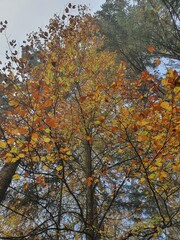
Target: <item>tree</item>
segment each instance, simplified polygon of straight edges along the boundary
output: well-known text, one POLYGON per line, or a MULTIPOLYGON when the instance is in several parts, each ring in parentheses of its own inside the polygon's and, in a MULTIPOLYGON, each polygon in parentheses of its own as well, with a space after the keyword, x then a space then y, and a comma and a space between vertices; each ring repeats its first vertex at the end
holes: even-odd
POLYGON ((180 6, 179 1, 159 0, 158 1, 152 0, 134 1, 124 0, 122 1, 117 0, 113 1, 108 1, 102 6, 102 10, 97 12, 97 18, 102 27, 102 32, 107 36, 106 44, 107 48, 118 51, 119 58, 124 60, 129 63, 130 68, 136 73, 140 73, 149 66, 155 66, 153 62, 154 58, 166 57, 172 59, 180 60, 180 48, 179 44, 180 40, 179 29, 179 14, 180 6), (156 51, 149 53, 147 50, 149 46, 153 46, 156 51))
POLYGON ((89 240, 108 239, 147 239, 164 236, 173 228, 178 229, 178 158, 178 115, 179 77, 176 71, 169 70, 167 77, 160 82, 151 75, 144 71, 140 79, 129 81, 126 77, 126 65, 122 62, 117 66, 116 54, 103 49, 104 45, 104 40, 94 19, 81 8, 78 16, 73 16, 69 11, 75 7, 70 4, 65 10, 67 14, 60 17, 56 16, 51 20, 45 31, 41 30, 37 33, 32 33, 23 47, 24 51, 23 57, 18 58, 13 50, 10 62, 4 70, 9 82, 2 82, 1 85, 9 110, 1 109, 4 118, 1 127, 4 134, 0 142, 1 152, 1 159, 6 163, 19 163, 18 168, 8 193, 9 198, 1 204, 3 216, 1 222, 0 239, 85 239, 89 240), (35 64, 28 60, 33 48, 37 55, 35 64), (164 98, 159 97, 158 87, 160 83, 165 91, 164 98), (139 194, 139 206, 134 205, 134 194, 139 194), (150 201, 148 211, 146 201, 151 198, 155 202, 150 201))
MULTIPOLYGON (((18 161, 14 163, 5 163, 0 172, 0 203, 4 200, 6 192, 12 180, 12 178, 19 164, 19 161, 18 161)), ((1 113, 0 120, 2 125, 0 127, 0 135, 1 139, 6 137, 2 127, 3 123, 3 122, 6 118, 8 109, 7 98, 7 97, 4 93, 3 88, 4 90, 4 84, 9 84, 9 86, 10 86, 8 78, 0 72, 0 107, 1 113)), ((2 22, 1 20, 0 25, 0 33, 2 33, 7 28, 7 24, 8 22, 6 21, 2 22)), ((8 90, 10 91, 10 89, 8 86, 8 90)), ((2 64, 1 60, 0 63, 1 64, 2 64)))

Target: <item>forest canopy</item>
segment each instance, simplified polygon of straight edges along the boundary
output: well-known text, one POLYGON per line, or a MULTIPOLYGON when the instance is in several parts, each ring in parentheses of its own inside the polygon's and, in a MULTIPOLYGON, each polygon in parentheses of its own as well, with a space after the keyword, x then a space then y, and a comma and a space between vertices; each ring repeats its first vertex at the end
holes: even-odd
MULTIPOLYGON (((86 7, 79 6, 77 15, 72 14, 76 6, 70 3, 66 8, 63 16, 54 15, 45 30, 41 29, 30 34, 22 46, 22 54, 19 58, 15 40, 10 41, 11 51, 6 53, 7 63, 0 70, 0 183, 0 239, 30 239, 34 240, 47 239, 53 240, 68 239, 96 240, 105 239, 133 240, 144 239, 178 239, 180 234, 179 229, 179 142, 179 114, 180 77, 177 71, 171 68, 167 72, 166 76, 160 78, 144 69, 136 74, 132 74, 132 69, 120 55, 118 51, 113 51, 107 45, 107 37, 102 32, 102 25, 98 22, 97 18, 86 12, 86 7)), ((160 50, 150 41, 143 50, 148 57, 160 50)), ((1 31, 5 30, 7 22, 3 22, 1 31)), ((160 64, 158 57, 155 63, 160 64)))

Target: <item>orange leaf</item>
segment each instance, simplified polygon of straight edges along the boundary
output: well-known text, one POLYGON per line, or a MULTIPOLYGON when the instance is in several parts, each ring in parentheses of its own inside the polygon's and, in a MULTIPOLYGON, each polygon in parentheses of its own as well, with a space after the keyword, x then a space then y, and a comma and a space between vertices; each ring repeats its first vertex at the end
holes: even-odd
POLYGON ((91 145, 92 143, 93 142, 91 137, 90 136, 86 136, 86 139, 91 145))
POLYGON ((155 50, 153 46, 151 45, 149 45, 147 49, 149 51, 147 52, 153 53, 155 50))
POLYGON ((90 136, 86 136, 86 140, 88 141, 92 138, 90 136))
POLYGON ((93 178, 92 177, 88 177, 90 178, 87 178, 86 183, 89 187, 92 185, 93 178))
POLYGON ((42 186, 45 187, 46 185, 44 176, 38 176, 40 177, 36 177, 36 181, 42 186))
POLYGON ((143 71, 141 74, 141 79, 143 80, 147 80, 148 76, 148 72, 147 71, 143 71))
POLYGON ((119 127, 115 127, 117 126, 114 127, 111 129, 112 133, 115 133, 119 131, 119 127))
POLYGON ((46 118, 46 122, 48 125, 49 126, 53 128, 56 128, 58 125, 57 121, 54 119, 48 116, 46 118))
POLYGON ((31 138, 33 141, 37 141, 38 137, 38 134, 37 133, 33 133, 31 137, 31 138))
POLYGON ((81 103, 85 101, 86 100, 86 96, 82 96, 81 95, 80 100, 81 103))
POLYGON ((7 140, 8 145, 9 144, 13 144, 15 140, 14 138, 11 138, 7 140))
POLYGON ((27 189, 29 184, 27 183, 25 183, 23 187, 25 191, 27 189))
POLYGON ((105 121, 105 117, 103 116, 99 116, 98 119, 99 122, 103 123, 105 121))
POLYGON ((162 62, 158 59, 155 59, 154 62, 156 65, 160 65, 161 63, 162 62))
POLYGON ((47 107, 52 106, 52 100, 48 99, 50 100, 46 100, 43 105, 43 107, 47 107))
POLYGON ((19 131, 19 133, 23 134, 27 133, 27 129, 23 128, 20 128, 19 131))

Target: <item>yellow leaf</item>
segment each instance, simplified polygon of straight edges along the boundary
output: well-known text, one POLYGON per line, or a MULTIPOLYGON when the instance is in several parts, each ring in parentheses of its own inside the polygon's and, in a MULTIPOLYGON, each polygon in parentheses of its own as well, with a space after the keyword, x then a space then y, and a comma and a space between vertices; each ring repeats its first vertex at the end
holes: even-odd
POLYGON ((122 171, 123 169, 124 168, 120 167, 119 166, 118 171, 122 171))
POLYGON ((17 157, 13 157, 15 158, 12 158, 11 162, 13 163, 19 160, 19 158, 17 157))
POLYGON ((19 129, 14 129, 13 132, 13 134, 18 135, 19 133, 19 129))
POLYGON ((176 94, 180 92, 180 87, 178 86, 174 88, 174 93, 176 94))
POLYGON ((137 141, 141 142, 147 140, 149 138, 146 136, 138 136, 137 139, 137 141))
POLYGON ((0 141, 0 148, 5 149, 7 144, 6 142, 2 141, 0 141))
POLYGON ((48 170, 49 169, 48 166, 44 165, 43 166, 43 170, 48 170))
POLYGON ((154 233, 153 235, 153 239, 156 240, 158 235, 156 234, 158 233, 154 233))
POLYGON ((47 143, 50 142, 51 139, 47 137, 42 138, 45 140, 43 141, 47 143))
POLYGON ((162 233, 163 230, 161 229, 163 228, 157 227, 157 231, 158 233, 162 233))
POLYGON ((155 172, 157 169, 157 167, 155 166, 150 166, 149 169, 150 172, 155 172))
POLYGON ((48 128, 46 128, 45 131, 46 133, 50 133, 51 130, 48 128))
POLYGON ((145 178, 143 176, 140 180, 141 183, 144 183, 145 182, 145 178))
POLYGON ((165 78, 161 80, 161 83, 165 86, 169 84, 169 79, 167 78, 165 78))
POLYGON ((149 130, 152 130, 153 127, 149 125, 145 127, 149 130))
POLYGON ((11 150, 11 152, 17 154, 18 153, 18 149, 15 147, 14 146, 11 150))
POLYGON ((141 121, 141 125, 144 126, 148 124, 149 122, 148 121, 144 119, 144 120, 141 121))
POLYGON ((167 76, 168 77, 173 78, 174 76, 174 70, 173 69, 169 69, 166 74, 167 76))
POLYGON ((162 171, 161 174, 161 176, 165 178, 168 177, 168 173, 164 171, 162 171))
POLYGON ((79 240, 78 234, 75 234, 74 238, 75 240, 79 240))
POLYGON ((156 179, 156 174, 153 173, 149 175, 149 179, 152 179, 150 180, 156 179))
POLYGON ((17 156, 20 158, 24 158, 25 156, 25 154, 21 153, 17 156))
POLYGON ((60 166, 56 167, 57 172, 58 171, 60 171, 64 168, 61 166, 60 166))
POLYGON ((141 136, 147 136, 148 134, 148 132, 147 131, 143 131, 141 134, 141 136))
POLYGON ((162 134, 159 134, 155 136, 154 137, 155 141, 156 140, 164 139, 165 136, 164 133, 160 133, 162 134))
POLYGON ((119 148, 118 153, 123 153, 124 151, 124 149, 120 149, 119 148))
POLYGON ((41 157, 41 161, 45 161, 46 159, 46 157, 41 157))
POLYGON ((160 105, 161 107, 167 110, 172 110, 172 108, 168 102, 162 102, 160 105))
POLYGON ((175 172, 180 171, 180 164, 178 165, 176 165, 172 167, 172 170, 175 172))
POLYGON ((157 167, 161 167, 162 166, 162 162, 161 158, 157 158, 155 164, 157 167))
POLYGON ((8 154, 7 152, 6 157, 12 158, 13 156, 13 154, 9 153, 8 154))
POLYGON ((14 174, 13 176, 13 180, 19 180, 20 179, 20 175, 18 174, 14 174))
POLYGON ((18 104, 18 102, 14 101, 9 101, 8 105, 9 103, 9 106, 17 106, 18 104))

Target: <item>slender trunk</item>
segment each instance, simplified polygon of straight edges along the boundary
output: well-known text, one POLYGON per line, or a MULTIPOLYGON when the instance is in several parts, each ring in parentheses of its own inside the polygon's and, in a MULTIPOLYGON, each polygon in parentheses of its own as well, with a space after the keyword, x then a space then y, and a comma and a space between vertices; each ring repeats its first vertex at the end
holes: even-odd
POLYGON ((5 198, 6 192, 11 183, 13 175, 14 175, 18 166, 20 162, 21 161, 18 161, 14 163, 6 163, 2 168, 0 172, 0 204, 5 198))
MULTIPOLYGON (((87 233, 86 238, 86 240, 96 240, 100 239, 98 236, 97 231, 98 227, 97 210, 97 205, 95 197, 95 190, 93 182, 91 183, 93 184, 87 184, 86 195, 86 223, 87 221, 86 229, 87 233)), ((93 168, 91 154, 91 146, 88 141, 85 143, 86 159, 86 179, 91 178, 93 174, 93 168)))
POLYGON ((58 213, 57 226, 56 240, 57 240, 61 239, 59 235, 60 231, 59 228, 60 230, 61 222, 62 208, 62 203, 63 189, 63 182, 59 183, 61 184, 60 189, 60 196, 58 209, 58 213))

